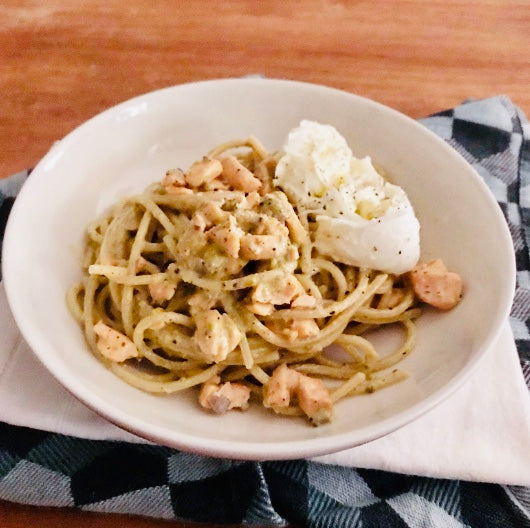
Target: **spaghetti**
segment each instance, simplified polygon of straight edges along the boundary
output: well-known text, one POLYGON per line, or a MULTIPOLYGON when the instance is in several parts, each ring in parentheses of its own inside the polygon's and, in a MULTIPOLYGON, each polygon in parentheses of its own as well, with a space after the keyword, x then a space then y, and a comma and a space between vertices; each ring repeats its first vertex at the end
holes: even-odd
POLYGON ((163 181, 116 204, 110 213, 88 225, 83 265, 86 276, 68 292, 68 306, 83 328, 88 344, 95 355, 118 376, 135 387, 154 393, 170 393, 201 386, 200 404, 217 413, 233 408, 246 408, 249 397, 284 415, 304 414, 315 424, 331 420, 333 404, 343 398, 380 389, 407 378, 406 372, 394 367, 413 349, 415 341, 414 319, 420 315, 417 299, 407 278, 333 262, 319 253, 313 245, 314 218, 299 211, 272 181, 279 155, 269 154, 260 142, 252 137, 244 141, 234 141, 218 146, 185 173, 177 169, 168 171, 163 181), (403 326, 405 336, 402 345, 390 355, 381 358, 364 334, 375 328, 393 323, 403 326))

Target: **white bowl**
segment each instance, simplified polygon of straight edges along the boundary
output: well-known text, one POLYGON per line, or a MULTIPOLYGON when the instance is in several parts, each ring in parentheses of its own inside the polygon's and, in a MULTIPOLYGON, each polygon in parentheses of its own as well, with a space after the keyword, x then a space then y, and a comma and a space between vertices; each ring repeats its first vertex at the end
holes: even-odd
MULTIPOLYGON (((24 185, 10 216, 4 241, 3 270, 8 300, 19 328, 38 358, 66 388, 88 406, 119 426, 158 443, 203 454, 244 459, 280 459, 320 455, 364 443, 393 431, 435 406, 463 383, 496 338, 510 308, 515 282, 514 257, 510 235, 498 205, 479 176, 463 158, 423 126, 394 110, 355 95, 320 86, 279 80, 242 79, 207 81, 168 88, 129 100, 91 119, 68 135, 43 158, 24 185), (412 374, 408 380, 373 394, 347 399, 337 404, 335 422, 314 429, 300 419, 286 419, 256 407, 245 413, 234 412, 218 417, 201 412, 193 394, 154 396, 128 386, 101 365, 89 351, 79 327, 65 305, 65 292, 80 276, 78 258, 86 224, 121 196, 140 191, 150 182, 160 179, 168 167, 187 166, 219 142, 254 134, 272 151, 280 147, 288 131, 304 118, 334 125, 345 137, 357 156, 369 155, 396 182, 406 189, 421 223, 422 258, 441 257, 450 268, 460 273, 465 283, 465 297, 450 313, 427 312, 419 319, 417 349, 401 364, 412 374)), ((397 336, 384 334, 379 340, 381 348, 389 347, 397 336)))

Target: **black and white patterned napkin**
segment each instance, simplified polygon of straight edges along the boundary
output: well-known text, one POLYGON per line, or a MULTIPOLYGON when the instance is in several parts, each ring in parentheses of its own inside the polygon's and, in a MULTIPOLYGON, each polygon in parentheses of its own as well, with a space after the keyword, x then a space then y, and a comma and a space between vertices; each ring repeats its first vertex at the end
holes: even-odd
MULTIPOLYGON (((259 463, 221 460, 181 452, 165 447, 83 439, 0 423, 0 499, 29 504, 78 507, 86 510, 147 515, 162 518, 221 523, 238 523, 280 526, 289 522, 308 527, 477 527, 530 527, 530 488, 484 483, 436 479, 371 470, 326 465, 304 460, 259 463)), ((530 386, 530 183, 530 126, 519 109, 503 96, 467 102, 451 110, 426 118, 422 122, 460 152, 485 180, 500 205, 510 228, 517 259, 517 288, 510 320, 526 382, 530 386)), ((29 170, 0 182, 0 242, 11 206, 29 170)))

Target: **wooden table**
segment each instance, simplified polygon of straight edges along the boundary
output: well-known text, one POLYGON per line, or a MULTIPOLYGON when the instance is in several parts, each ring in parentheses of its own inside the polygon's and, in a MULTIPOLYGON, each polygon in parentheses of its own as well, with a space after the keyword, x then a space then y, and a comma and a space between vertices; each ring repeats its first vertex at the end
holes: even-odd
MULTIPOLYGON (((530 3, 526 0, 344 0, 225 0, 216 3, 205 0, 85 0, 81 2, 4 0, 0 6, 0 178, 35 164, 53 142, 90 117, 125 99, 162 87, 195 80, 261 73, 269 77, 294 79, 329 85, 377 100, 416 118, 456 105, 465 99, 505 94, 530 115, 530 3)), ((108 528, 181 526, 188 524, 63 510, 43 509, 0 502, 0 525, 5 528, 66 526, 108 528)))

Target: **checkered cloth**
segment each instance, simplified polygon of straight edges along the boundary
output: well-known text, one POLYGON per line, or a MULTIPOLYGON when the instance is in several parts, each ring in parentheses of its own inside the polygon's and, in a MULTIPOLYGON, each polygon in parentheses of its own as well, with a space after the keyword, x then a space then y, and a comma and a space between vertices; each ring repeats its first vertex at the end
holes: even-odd
MULTIPOLYGON (((139 514, 161 518, 221 523, 238 523, 280 526, 290 523, 310 527, 441 527, 530 527, 530 488, 427 478, 379 471, 326 465, 304 460, 256 463, 215 459, 177 451, 166 447, 82 439, 0 423, 0 498, 26 504, 81 508, 92 511, 139 514)), ((530 126, 520 111, 505 96, 467 102, 451 110, 426 118, 422 122, 460 152, 485 180, 497 199, 510 227, 517 258, 517 289, 510 319, 526 381, 530 387, 530 188, 530 126)), ((0 182, 0 242, 10 208, 29 170, 0 182)))

